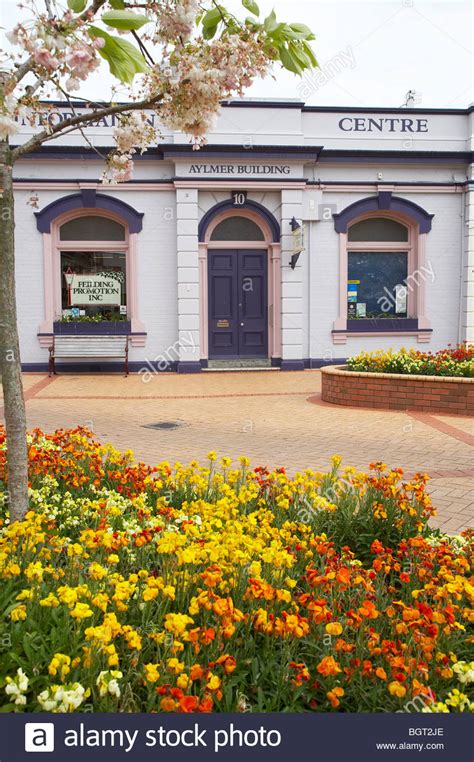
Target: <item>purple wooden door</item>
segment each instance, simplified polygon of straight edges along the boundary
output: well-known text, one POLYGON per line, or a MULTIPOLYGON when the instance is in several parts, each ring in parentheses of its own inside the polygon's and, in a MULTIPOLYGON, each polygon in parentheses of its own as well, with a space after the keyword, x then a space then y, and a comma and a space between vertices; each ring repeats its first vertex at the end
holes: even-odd
POLYGON ((209 359, 268 358, 268 332, 267 317, 268 313, 267 260, 267 250, 209 250, 208 255, 209 334, 209 359))

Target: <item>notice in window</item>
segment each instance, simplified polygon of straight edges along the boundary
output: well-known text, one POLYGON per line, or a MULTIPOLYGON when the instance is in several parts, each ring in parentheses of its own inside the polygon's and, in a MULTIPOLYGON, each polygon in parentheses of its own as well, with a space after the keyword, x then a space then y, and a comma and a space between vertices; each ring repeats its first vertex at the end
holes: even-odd
POLYGON ((73 306, 97 304, 98 305, 121 305, 121 284, 120 280, 109 275, 105 277, 99 274, 74 274, 68 287, 70 290, 70 304, 73 306))

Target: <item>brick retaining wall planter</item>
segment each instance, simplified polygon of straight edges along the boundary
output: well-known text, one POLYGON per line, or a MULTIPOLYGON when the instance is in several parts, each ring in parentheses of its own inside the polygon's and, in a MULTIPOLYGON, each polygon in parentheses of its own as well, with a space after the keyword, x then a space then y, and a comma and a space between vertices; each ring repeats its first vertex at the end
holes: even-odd
POLYGON ((474 415, 474 378, 467 378, 361 372, 349 371, 345 365, 340 366, 328 366, 321 368, 322 378, 322 399, 327 402, 340 405, 368 408, 379 408, 399 410, 409 409, 433 413, 443 413, 465 415, 474 415))

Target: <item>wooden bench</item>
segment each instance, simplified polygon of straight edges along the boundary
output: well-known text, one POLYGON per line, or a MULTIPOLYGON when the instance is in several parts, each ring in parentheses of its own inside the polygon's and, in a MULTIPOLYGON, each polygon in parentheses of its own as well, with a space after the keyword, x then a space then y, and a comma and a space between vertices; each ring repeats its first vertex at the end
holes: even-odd
POLYGON ((53 344, 49 349, 49 376, 56 374, 55 365, 55 360, 59 358, 77 359, 88 358, 120 358, 124 360, 124 367, 126 377, 129 373, 128 364, 128 335, 54 335, 53 344))

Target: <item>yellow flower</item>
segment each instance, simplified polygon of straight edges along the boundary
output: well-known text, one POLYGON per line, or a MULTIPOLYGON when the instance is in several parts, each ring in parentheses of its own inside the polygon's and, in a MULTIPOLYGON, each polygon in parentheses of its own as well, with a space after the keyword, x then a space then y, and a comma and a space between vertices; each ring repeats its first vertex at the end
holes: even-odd
POLYGON ((388 685, 388 689, 391 695, 402 698, 406 695, 406 689, 399 681, 393 681, 388 685))
POLYGON ((60 653, 55 653, 48 667, 48 671, 51 676, 55 676, 59 673, 62 680, 69 674, 70 670, 71 661, 70 657, 64 654, 60 653))
POLYGON ((330 635, 334 636, 338 636, 342 633, 343 629, 342 625, 338 622, 334 622, 332 623, 328 623, 325 628, 326 632, 330 635))
POLYGON ((27 615, 26 610, 26 606, 22 604, 17 606, 11 611, 10 616, 11 620, 15 622, 21 621, 26 619, 27 615))
POLYGON ((16 596, 16 600, 19 601, 28 600, 32 600, 34 595, 33 590, 28 589, 24 589, 16 596))
POLYGON ((92 603, 105 613, 109 602, 109 598, 107 594, 102 592, 95 595, 92 599, 92 603))
POLYGON ((221 686, 221 682, 220 678, 216 675, 209 673, 208 678, 208 680, 206 686, 209 690, 214 691, 218 690, 221 686))
POLYGON ((83 555, 83 546, 78 543, 75 543, 68 545, 67 552, 68 557, 79 556, 83 555))
POLYGON ((122 629, 125 638, 130 649, 135 650, 141 650, 142 646, 142 640, 138 633, 130 626, 126 625, 122 629))
POLYGON ((70 613, 73 618, 78 619, 85 619, 93 616, 93 612, 88 605, 80 602, 78 602, 75 606, 70 613))
POLYGON ((39 604, 43 607, 47 607, 56 608, 59 606, 59 602, 55 595, 51 592, 50 592, 47 597, 40 600, 39 604))
POLYGON ((158 670, 159 664, 149 663, 144 665, 145 679, 148 682, 153 683, 159 681, 160 674, 158 670))
POLYGON ((214 451, 210 451, 207 455, 207 459, 212 462, 216 460, 217 460, 217 455, 214 451))
POLYGON ((99 564, 94 562, 90 564, 89 571, 89 576, 93 579, 97 580, 101 580, 107 576, 108 572, 104 567, 99 564))
POLYGON ((174 636, 179 637, 184 633, 188 624, 193 624, 194 620, 190 617, 185 614, 181 614, 167 613, 165 619, 165 629, 173 634, 174 636))
POLYGON ((117 666, 119 662, 118 656, 114 644, 110 644, 102 648, 103 652, 107 657, 108 666, 117 666))
POLYGON ((176 681, 177 687, 183 690, 186 690, 190 682, 190 678, 185 674, 180 674, 176 681))
POLYGON ((173 673, 177 675, 184 671, 184 663, 179 661, 177 658, 173 657, 167 660, 167 668, 173 673))
POLYGON ((60 601, 67 604, 71 606, 75 604, 77 600, 77 594, 76 590, 67 586, 62 586, 58 588, 57 593, 60 601))

